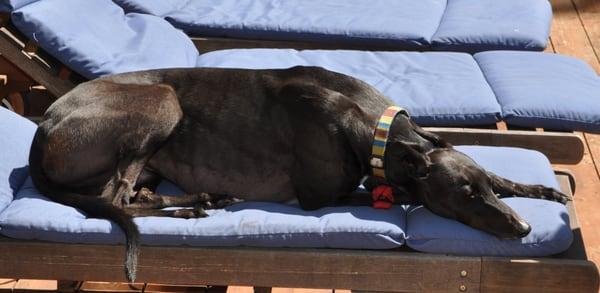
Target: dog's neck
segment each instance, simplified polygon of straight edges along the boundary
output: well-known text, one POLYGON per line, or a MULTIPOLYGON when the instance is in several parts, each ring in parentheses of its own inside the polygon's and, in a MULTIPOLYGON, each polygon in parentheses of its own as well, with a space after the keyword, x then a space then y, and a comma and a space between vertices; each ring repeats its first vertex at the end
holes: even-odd
MULTIPOLYGON (((350 133, 353 137, 349 141, 361 168, 361 175, 372 175, 370 160, 372 156, 372 148, 374 140, 375 131, 377 127, 380 117, 384 110, 380 110, 376 114, 366 115, 360 119, 353 119, 361 122, 351 126, 352 130, 350 133)), ((415 125, 407 115, 400 114, 395 117, 391 124, 388 136, 388 142, 395 140, 399 140, 416 143, 421 145, 428 150, 434 148, 433 144, 428 140, 424 138, 415 131, 415 125)))

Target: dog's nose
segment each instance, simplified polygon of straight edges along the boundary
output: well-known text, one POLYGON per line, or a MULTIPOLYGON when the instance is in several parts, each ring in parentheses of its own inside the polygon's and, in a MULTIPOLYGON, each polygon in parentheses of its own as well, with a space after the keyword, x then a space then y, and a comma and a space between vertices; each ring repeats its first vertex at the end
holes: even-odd
POLYGON ((519 237, 521 238, 526 236, 530 233, 532 229, 530 225, 526 222, 522 220, 517 220, 517 228, 519 233, 519 237))

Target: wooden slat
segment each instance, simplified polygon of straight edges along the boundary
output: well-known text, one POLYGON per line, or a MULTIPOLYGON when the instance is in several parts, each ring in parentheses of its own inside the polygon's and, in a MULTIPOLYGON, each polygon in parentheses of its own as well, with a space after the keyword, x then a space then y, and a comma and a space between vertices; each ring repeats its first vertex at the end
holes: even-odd
POLYGON ((72 71, 68 68, 65 66, 61 66, 58 73, 58 77, 63 80, 66 80, 70 78, 72 71))
POLYGON ((4 279, 0 278, 0 292, 12 292, 12 291, 14 287, 17 282, 17 279, 4 279))
POLYGON ((270 290, 267 292, 260 292, 260 290, 255 290, 255 288, 248 286, 228 286, 228 288, 227 293, 268 293, 272 292, 270 290))
POLYGON ((42 292, 57 291, 58 287, 57 285, 57 281, 53 280, 48 280, 26 279, 19 279, 15 285, 13 292, 21 293, 22 292, 42 292))
POLYGON ((581 136, 573 133, 553 132, 548 131, 542 132, 513 130, 507 131, 502 131, 490 129, 450 128, 424 128, 438 134, 454 145, 476 145, 499 146, 508 146, 519 147, 537 150, 545 154, 553 163, 574 164, 579 162, 583 156, 584 142, 581 136))
MULTIPOLYGON (((442 288, 457 288, 463 284, 471 288, 479 288, 480 258, 439 256, 416 253, 391 251, 366 251, 319 249, 200 248, 177 247, 142 247, 137 281, 144 282, 179 284, 209 283, 218 284, 291 287, 296 288, 333 288, 381 291, 397 291, 438 290, 442 288), (471 277, 466 279, 459 276, 462 270, 469 271, 471 277), (432 267, 436 267, 435 274, 430 273, 432 267)), ((125 281, 123 270, 123 246, 62 244, 25 241, 14 241, 3 238, 0 242, 0 276, 64 279, 68 278, 86 280, 111 281, 125 281)))
POLYGON ((592 292, 597 292, 599 284, 598 275, 598 271, 593 263, 589 262, 583 266, 577 261, 551 259, 535 260, 526 260, 488 257, 484 257, 482 263, 482 273, 481 277, 482 283, 481 292, 592 292))
POLYGON ((20 69, 37 82, 44 86, 55 96, 59 97, 74 87, 74 84, 67 80, 63 80, 54 75, 46 68, 23 53, 21 48, 18 47, 10 33, 5 27, 0 29, 0 54, 20 69))
POLYGON ((7 99, 10 103, 13 109, 13 111, 21 115, 25 115, 25 106, 23 96, 18 92, 11 92, 13 93, 9 93, 7 99))

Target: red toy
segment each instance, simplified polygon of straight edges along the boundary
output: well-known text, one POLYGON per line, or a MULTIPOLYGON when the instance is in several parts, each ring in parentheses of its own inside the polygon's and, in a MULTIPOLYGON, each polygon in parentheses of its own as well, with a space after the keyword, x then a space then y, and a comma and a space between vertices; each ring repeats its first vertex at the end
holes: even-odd
POLYGON ((380 209, 390 209, 394 201, 393 191, 391 186, 387 185, 380 185, 372 190, 373 208, 380 209))

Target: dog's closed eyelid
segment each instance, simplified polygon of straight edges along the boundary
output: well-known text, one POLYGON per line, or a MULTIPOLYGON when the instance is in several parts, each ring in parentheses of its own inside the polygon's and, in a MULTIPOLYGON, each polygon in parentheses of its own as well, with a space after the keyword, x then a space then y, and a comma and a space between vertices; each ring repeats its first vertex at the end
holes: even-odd
POLYGON ((468 196, 471 196, 473 193, 473 188, 468 184, 466 184, 462 186, 461 185, 460 189, 462 193, 468 196))

